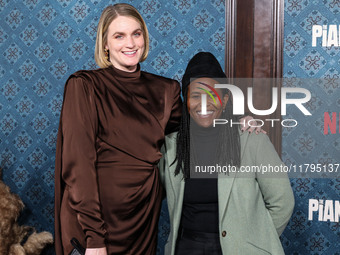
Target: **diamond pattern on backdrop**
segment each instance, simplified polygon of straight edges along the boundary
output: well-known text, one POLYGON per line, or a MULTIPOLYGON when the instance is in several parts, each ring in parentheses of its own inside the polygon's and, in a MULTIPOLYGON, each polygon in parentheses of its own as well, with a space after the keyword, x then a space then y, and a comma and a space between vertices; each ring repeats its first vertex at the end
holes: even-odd
MULTIPOLYGON (((70 74, 80 69, 97 69, 93 56, 96 28, 101 12, 106 5, 125 1, 71 0, 58 0, 54 1, 38 0, 0 0, 0 49, 3 55, 0 64, 0 164, 4 169, 4 178, 14 192, 18 193, 27 205, 20 219, 24 224, 33 225, 40 231, 45 230, 53 232, 53 201, 55 145, 64 84, 70 74)), ((284 75, 287 79, 285 86, 300 87, 295 82, 295 77, 312 78, 325 77, 325 82, 308 87, 312 94, 312 99, 307 108, 314 114, 305 122, 299 120, 299 128, 293 130, 283 129, 283 158, 286 163, 299 164, 317 162, 337 162, 340 149, 340 138, 323 135, 323 111, 338 111, 340 106, 339 89, 340 56, 339 47, 311 48, 311 28, 313 24, 339 24, 340 3, 336 0, 285 0, 284 75)), ((147 24, 150 34, 150 53, 148 58, 142 65, 143 70, 180 80, 189 59, 198 51, 212 51, 223 65, 224 55, 225 9, 223 0, 175 0, 171 1, 151 0, 126 1, 139 9, 147 24)), ((309 198, 338 200, 340 192, 340 180, 292 179, 292 185, 296 198, 296 208, 289 224, 281 239, 287 254, 338 254, 340 230, 339 223, 331 223, 308 221, 307 207, 309 198)), ((160 220, 158 254, 163 254, 163 248, 169 232, 169 226, 166 206, 164 203, 160 220)), ((44 254, 54 254, 53 249, 47 249, 44 254)), ((294 118, 296 113, 292 112, 288 117, 294 118)))
MULTIPOLYGON (((107 5, 122 2, 130 3, 138 9, 146 21, 150 35, 150 53, 148 58, 142 65, 142 70, 181 80, 188 60, 198 51, 210 51, 217 56, 222 65, 224 64, 224 1, 218 0, 185 0, 163 1, 158 0, 116 1, 76 0, 58 0, 54 1, 38 0, 0 0, 0 50, 2 54, 0 65, 0 165, 4 170, 4 179, 14 192, 20 195, 26 206, 21 218, 22 223, 35 226, 38 231, 47 230, 53 232, 54 172, 55 148, 64 84, 70 74, 81 69, 98 69, 93 58, 97 24, 102 11, 107 5)), ((164 202, 160 223, 158 254, 163 254, 163 248, 169 232, 168 213, 164 202)), ((55 254, 52 248, 45 251, 44 254, 55 254)))
MULTIPOLYGON (((340 4, 339 0, 319 0, 313 1, 285 0, 285 9, 284 62, 284 77, 286 78, 284 86, 307 88, 313 96, 306 106, 313 116, 303 117, 292 110, 287 118, 295 118, 299 123, 298 129, 283 129, 283 151, 282 155, 284 162, 288 165, 292 164, 296 165, 316 163, 326 164, 331 163, 339 163, 339 156, 340 150, 338 134, 334 135, 324 135, 324 112, 339 112, 339 84, 340 60, 339 53, 340 47, 321 47, 321 39, 319 39, 317 47, 312 47, 312 25, 319 25, 340 24, 339 14, 340 4), (298 78, 323 78, 320 82, 298 83, 298 78)), ((313 221, 308 220, 308 199, 339 200, 340 194, 339 179, 307 179, 297 178, 291 180, 296 202, 296 206, 292 218, 281 239, 285 247, 286 254, 325 254, 338 255, 340 250, 339 240, 340 236, 340 226, 338 222, 319 222, 315 212, 313 221)))

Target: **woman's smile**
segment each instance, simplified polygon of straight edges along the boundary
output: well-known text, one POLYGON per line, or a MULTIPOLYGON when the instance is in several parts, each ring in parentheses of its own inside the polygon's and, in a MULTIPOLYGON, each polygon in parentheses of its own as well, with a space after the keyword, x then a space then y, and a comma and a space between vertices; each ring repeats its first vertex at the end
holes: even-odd
POLYGON ((225 107, 228 100, 228 94, 222 96, 222 89, 214 89, 219 94, 217 95, 208 88, 213 86, 218 82, 210 78, 199 78, 190 83, 188 90, 188 100, 187 105, 189 113, 192 119, 199 125, 203 127, 208 127, 213 125, 214 119, 219 119, 225 107), (202 109, 202 95, 206 95, 207 101, 206 111, 202 109), (220 101, 215 99, 219 98, 218 97, 222 98, 222 106, 220 101))

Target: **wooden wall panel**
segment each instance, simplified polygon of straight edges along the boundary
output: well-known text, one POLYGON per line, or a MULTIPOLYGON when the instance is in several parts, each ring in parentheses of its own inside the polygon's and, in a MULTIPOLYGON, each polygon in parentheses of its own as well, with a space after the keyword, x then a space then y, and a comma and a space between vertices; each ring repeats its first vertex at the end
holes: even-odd
MULTIPOLYGON (((247 87, 253 87, 254 108, 259 109, 269 109, 272 104, 272 87, 278 87, 278 92, 281 88, 281 83, 270 78, 282 78, 282 65, 284 0, 226 0, 226 65, 225 67, 226 75, 231 78, 232 83, 234 78, 269 78, 265 80, 254 79, 238 84, 246 97, 247 91, 247 87)), ((279 154, 281 154, 281 126, 276 123, 275 128, 270 127, 270 122, 266 121, 264 127, 279 154)), ((255 118, 264 119, 281 119, 280 103, 280 93, 279 93, 278 108, 274 113, 268 116, 254 116, 255 118)), ((248 110, 247 104, 244 108, 248 110)))

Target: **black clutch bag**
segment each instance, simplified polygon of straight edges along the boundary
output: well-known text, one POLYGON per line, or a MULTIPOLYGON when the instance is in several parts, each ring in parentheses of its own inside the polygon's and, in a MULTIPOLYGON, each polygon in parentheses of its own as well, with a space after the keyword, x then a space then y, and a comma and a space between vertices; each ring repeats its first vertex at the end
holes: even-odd
POLYGON ((85 247, 84 249, 76 238, 72 238, 70 242, 71 242, 71 243, 74 248, 69 255, 85 255, 85 247))

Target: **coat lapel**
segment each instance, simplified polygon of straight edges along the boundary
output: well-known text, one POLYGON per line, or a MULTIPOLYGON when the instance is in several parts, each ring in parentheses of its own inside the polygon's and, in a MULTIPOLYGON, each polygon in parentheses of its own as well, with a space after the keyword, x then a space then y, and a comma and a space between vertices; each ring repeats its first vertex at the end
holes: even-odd
POLYGON ((166 146, 166 152, 165 156, 167 157, 167 163, 169 166, 169 173, 166 173, 172 176, 169 179, 171 182, 172 189, 176 192, 173 193, 178 194, 178 200, 181 196, 183 199, 184 189, 184 183, 183 175, 181 174, 177 174, 179 175, 175 176, 175 169, 177 164, 172 164, 176 157, 176 145, 177 131, 166 136, 165 140, 166 146))
MULTIPOLYGON (((229 173, 229 176, 222 174, 219 175, 218 182, 218 193, 219 213, 219 218, 220 222, 222 222, 226 212, 231 192, 232 187, 234 183, 237 173, 235 172, 231 172, 233 173, 229 173)), ((244 133, 239 132, 240 136, 240 143, 246 145, 242 146, 241 147, 241 151, 240 156, 241 154, 241 163, 247 143, 248 139, 248 135, 244 133)))
POLYGON ((218 178, 218 193, 219 213, 219 222, 222 222, 225 215, 224 215, 226 211, 228 203, 230 196, 231 190, 235 179, 236 173, 230 173, 229 176, 225 176, 221 174, 218 178))
POLYGON ((171 201, 169 205, 174 205, 171 207, 169 212, 172 222, 171 230, 169 238, 169 244, 172 248, 170 249, 174 252, 180 224, 182 211, 183 202, 184 194, 185 182, 182 173, 176 176, 174 175, 176 164, 172 164, 176 156, 176 143, 177 131, 176 133, 172 133, 166 136, 165 141, 166 148, 166 152, 165 157, 166 157, 167 165, 169 166, 168 171, 164 174, 170 177, 166 178, 167 198, 171 201))

